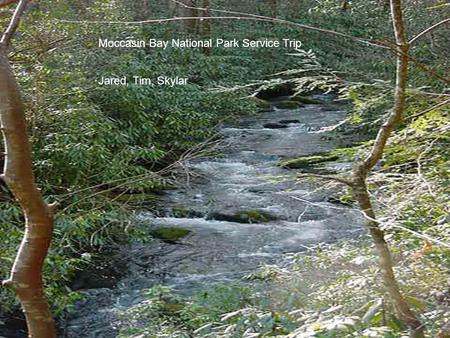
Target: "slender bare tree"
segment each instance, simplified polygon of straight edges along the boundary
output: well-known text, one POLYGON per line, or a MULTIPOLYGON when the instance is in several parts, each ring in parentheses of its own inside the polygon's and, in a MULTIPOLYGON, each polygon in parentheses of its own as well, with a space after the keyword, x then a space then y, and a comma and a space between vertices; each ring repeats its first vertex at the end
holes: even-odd
MULTIPOLYGON (((20 22, 29 0, 19 0, 12 18, 1 39, 0 46, 0 119, 6 155, 2 178, 11 191, 23 210, 26 222, 24 236, 12 268, 10 278, 2 283, 5 286, 11 287, 17 295, 20 301, 27 321, 29 337, 36 338, 51 338, 56 337, 55 326, 43 288, 42 267, 49 248, 53 230, 53 206, 46 203, 36 184, 33 172, 31 150, 28 138, 24 107, 17 81, 8 59, 8 51, 11 40, 20 22)), ((16 1, 0 1, 0 6, 5 6, 16 1)))
POLYGON ((367 185, 367 179, 370 172, 382 156, 387 142, 393 130, 401 120, 405 105, 405 93, 408 76, 409 56, 408 58, 409 44, 406 35, 403 17, 402 0, 390 0, 391 13, 396 43, 397 64, 394 106, 387 120, 381 127, 376 138, 373 146, 368 156, 363 161, 357 162, 353 170, 352 189, 354 195, 366 217, 366 223, 374 243, 379 256, 384 285, 399 317, 410 328, 410 337, 419 338, 424 337, 424 327, 411 309, 401 292, 394 273, 392 257, 388 245, 385 240, 385 233, 379 226, 369 193, 367 185))

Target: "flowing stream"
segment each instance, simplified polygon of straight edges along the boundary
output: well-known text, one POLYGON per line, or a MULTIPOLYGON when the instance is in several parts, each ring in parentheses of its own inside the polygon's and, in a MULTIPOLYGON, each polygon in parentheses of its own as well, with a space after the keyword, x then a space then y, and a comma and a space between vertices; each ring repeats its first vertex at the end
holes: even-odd
MULTIPOLYGON (((310 246, 322 242, 332 242, 342 238, 354 237, 361 229, 361 218, 358 211, 329 202, 330 190, 323 187, 323 183, 297 178, 298 171, 283 169, 276 164, 282 159, 336 149, 336 142, 327 137, 328 130, 345 118, 346 112, 341 104, 334 102, 324 104, 303 106, 297 109, 272 111, 241 119, 234 124, 222 127, 223 140, 219 147, 223 155, 189 161, 187 168, 194 174, 184 187, 167 192, 162 198, 164 208, 163 217, 157 217, 149 212, 142 212, 140 217, 151 229, 178 228, 187 230, 188 235, 175 241, 159 240, 144 244, 135 244, 124 249, 123 256, 127 263, 127 273, 114 288, 98 288, 83 291, 87 296, 85 301, 78 303, 76 311, 67 322, 63 336, 72 338, 87 337, 115 337, 120 326, 117 313, 145 300, 144 291, 157 284, 166 285, 183 294, 188 294, 212 284, 239 280, 242 276, 255 271, 263 264, 281 263, 287 254, 301 252, 310 246), (270 218, 270 221, 244 223, 235 216, 257 211, 270 218), (267 123, 285 123, 285 128, 266 128, 267 123)), ((328 163, 321 168, 333 171, 348 169, 349 163, 328 163)))

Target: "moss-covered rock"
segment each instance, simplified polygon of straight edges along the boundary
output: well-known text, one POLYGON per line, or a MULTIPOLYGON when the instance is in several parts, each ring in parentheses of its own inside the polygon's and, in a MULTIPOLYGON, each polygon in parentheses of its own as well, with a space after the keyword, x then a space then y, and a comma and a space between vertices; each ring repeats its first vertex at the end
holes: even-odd
POLYGON ((179 240, 185 237, 191 233, 191 231, 186 229, 175 227, 162 227, 151 231, 152 236, 161 240, 168 243, 175 243, 179 240))
POLYGON ((299 102, 298 102, 290 100, 285 100, 283 101, 282 101, 275 103, 275 106, 279 109, 295 109, 300 107, 303 105, 299 102))
POLYGON ((272 221, 277 219, 275 216, 263 211, 257 210, 250 210, 246 211, 240 211, 233 214, 229 214, 217 212, 213 212, 208 215, 206 219, 212 219, 222 221, 242 223, 250 224, 253 223, 263 223, 272 221))
POLYGON ((273 84, 266 88, 264 88, 260 89, 257 95, 258 98, 267 100, 274 99, 280 97, 289 96, 294 94, 295 92, 295 84, 293 83, 288 83, 284 82, 286 83, 281 83, 274 85, 273 84))
POLYGON ((342 205, 347 206, 353 206, 355 202, 351 194, 345 194, 347 195, 337 196, 331 196, 326 199, 327 202, 334 204, 342 205))
POLYGON ((250 211, 246 211, 236 212, 235 217, 244 223, 261 223, 268 222, 272 221, 276 219, 276 217, 266 212, 257 210, 248 210, 250 211))
POLYGON ((201 212, 181 206, 177 206, 172 209, 172 216, 176 218, 199 218, 205 216, 201 212))
POLYGON ((320 100, 305 96, 299 95, 294 96, 290 97, 290 100, 304 104, 320 104, 324 103, 320 100))
POLYGON ((298 169, 308 167, 312 165, 321 163, 326 162, 334 161, 339 159, 339 156, 331 153, 320 153, 312 155, 304 156, 298 158, 282 161, 279 165, 284 168, 294 169, 298 169))
POLYGON ((179 303, 165 303, 161 305, 161 310, 164 314, 169 315, 175 315, 185 309, 185 304, 179 303))
POLYGON ((258 97, 253 97, 251 98, 258 108, 259 108, 264 111, 268 111, 272 110, 272 104, 269 102, 263 99, 257 98, 258 97))

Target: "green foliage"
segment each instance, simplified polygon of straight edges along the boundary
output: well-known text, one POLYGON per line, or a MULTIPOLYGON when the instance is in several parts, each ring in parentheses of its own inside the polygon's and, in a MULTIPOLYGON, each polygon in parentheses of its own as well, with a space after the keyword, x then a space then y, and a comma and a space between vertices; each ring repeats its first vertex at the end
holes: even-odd
POLYGON ((299 157, 300 158, 291 159, 282 161, 279 165, 284 168, 295 169, 305 168, 319 163, 335 161, 340 158, 336 155, 328 153, 318 153, 318 154, 299 157))
POLYGON ((122 314, 123 318, 127 323, 127 328, 123 329, 119 337, 124 338, 129 337, 133 337, 141 335, 147 337, 189 337, 199 332, 198 329, 211 322, 221 321, 222 314, 234 311, 251 302, 251 295, 248 288, 241 286, 224 286, 218 285, 214 287, 206 289, 188 299, 177 296, 168 288, 163 286, 156 286, 146 292, 149 299, 126 311, 122 314))
MULTIPOLYGON (((124 213, 115 205, 104 203, 100 210, 97 199, 94 203, 95 208, 89 209, 85 204, 82 208, 90 211, 78 212, 74 214, 69 213, 59 216, 56 221, 53 242, 44 269, 46 292, 52 302, 53 311, 58 314, 65 310, 70 310, 76 300, 80 300, 80 295, 68 288, 76 272, 98 262, 101 257, 101 253, 108 248, 119 243, 123 243, 127 237, 138 239, 142 237, 143 233, 138 223, 130 213, 124 213), (137 224, 132 226, 132 221, 137 224)), ((10 203, 2 203, 2 211, 0 219, 0 248, 1 254, 0 274, 6 277, 11 266, 23 234, 23 220, 21 211, 17 206, 10 203)), ((10 290, 1 287, 0 291, 1 313, 13 310, 18 305, 10 290)))

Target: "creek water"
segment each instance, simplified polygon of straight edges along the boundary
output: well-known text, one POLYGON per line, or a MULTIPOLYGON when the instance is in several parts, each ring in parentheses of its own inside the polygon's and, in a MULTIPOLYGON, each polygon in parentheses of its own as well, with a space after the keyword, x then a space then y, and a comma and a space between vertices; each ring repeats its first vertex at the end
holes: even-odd
MULTIPOLYGON (((146 299, 143 291, 157 284, 166 285, 181 293, 188 294, 212 284, 239 280, 242 276, 255 271, 263 264, 281 263, 287 254, 300 252, 315 244, 353 237, 360 231, 361 218, 358 211, 329 202, 330 190, 323 187, 323 183, 298 178, 298 171, 283 169, 277 165, 281 159, 332 150, 337 147, 336 142, 327 136, 330 128, 346 118, 345 107, 338 103, 329 102, 321 105, 306 105, 297 109, 275 110, 244 118, 221 128, 223 139, 219 146, 222 155, 188 161, 186 167, 194 174, 188 182, 178 189, 169 191, 162 197, 163 213, 158 217, 151 213, 143 211, 139 217, 151 229, 170 227, 182 228, 190 231, 188 235, 174 242, 158 240, 148 243, 131 245, 122 251, 127 267, 127 274, 112 288, 100 288, 85 290, 86 300, 79 303, 75 312, 67 322, 63 334, 67 338, 116 337, 121 324, 118 313, 146 299), (272 220, 261 223, 245 223, 233 221, 232 214, 255 210, 270 215, 272 220), (265 128, 266 123, 281 123, 287 124, 285 128, 265 128), (178 210, 183 210, 182 218, 178 210)), ((337 171, 349 168, 347 163, 328 163, 321 168, 337 171)))

